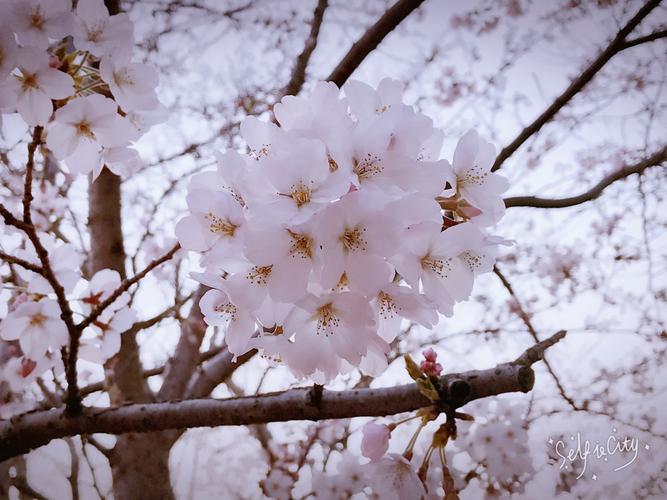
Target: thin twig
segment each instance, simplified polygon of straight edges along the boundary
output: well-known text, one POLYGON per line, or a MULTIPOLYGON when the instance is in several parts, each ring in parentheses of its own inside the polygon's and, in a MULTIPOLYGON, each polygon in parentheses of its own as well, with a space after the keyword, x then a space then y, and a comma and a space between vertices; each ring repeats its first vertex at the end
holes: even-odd
POLYGON ((568 86, 566 90, 553 101, 551 105, 530 124, 522 130, 512 142, 501 150, 494 163, 492 171, 500 169, 505 161, 513 154, 531 137, 535 134, 561 110, 567 103, 585 87, 612 57, 625 48, 623 45, 626 38, 652 10, 660 4, 661 0, 649 0, 627 23, 617 34, 609 44, 585 70, 568 86))

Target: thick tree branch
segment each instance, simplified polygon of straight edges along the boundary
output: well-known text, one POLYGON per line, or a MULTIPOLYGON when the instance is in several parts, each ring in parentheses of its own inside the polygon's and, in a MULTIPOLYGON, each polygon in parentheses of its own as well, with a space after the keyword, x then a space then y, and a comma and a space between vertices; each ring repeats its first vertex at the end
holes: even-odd
POLYGON ((583 72, 574 80, 570 84, 564 92, 556 98, 548 108, 530 124, 522 130, 519 134, 511 143, 501 150, 494 163, 492 171, 498 170, 507 159, 513 154, 531 137, 535 134, 548 122, 577 94, 584 88, 610 59, 624 48, 625 39, 653 9, 660 4, 662 0, 649 0, 628 22, 617 34, 611 42, 583 72))
POLYGON ((505 207, 563 208, 578 205, 598 198, 607 187, 615 182, 635 174, 639 174, 645 170, 654 166, 658 166, 667 161, 667 146, 666 146, 649 157, 633 165, 626 165, 611 173, 602 178, 598 183, 588 190, 578 195, 570 197, 555 199, 532 196, 520 196, 505 198, 505 207))
POLYGON ((329 76, 327 80, 332 82, 341 87, 369 54, 377 47, 388 34, 392 31, 410 14, 423 3, 424 0, 398 0, 390 9, 386 11, 374 25, 370 27, 354 45, 350 49, 329 76))
MULTIPOLYGON (((421 394, 415 383, 387 388, 338 391, 315 391, 311 388, 301 388, 249 397, 223 399, 203 399, 147 404, 129 404, 113 408, 86 408, 80 415, 68 416, 60 409, 33 412, 20 415, 0 424, 0 460, 5 460, 43 445, 54 439, 81 434, 107 433, 118 434, 228 425, 241 425, 298 420, 318 420, 370 416, 382 416, 411 411, 432 405, 431 401, 421 394)), ((544 351, 564 337, 566 332, 560 331, 549 338, 532 346, 514 361, 498 365, 493 368, 446 375, 439 379, 440 403, 451 408, 457 408, 473 400, 510 392, 529 392, 534 386, 534 372, 531 365, 543 357, 544 351)))
POLYGON ((328 0, 319 0, 314 11, 313 18, 309 35, 305 42, 303 50, 298 56, 292 72, 290 80, 281 92, 281 96, 290 95, 295 95, 299 93, 305 81, 307 67, 310 59, 317 45, 320 30, 323 20, 325 11, 328 5, 328 0))

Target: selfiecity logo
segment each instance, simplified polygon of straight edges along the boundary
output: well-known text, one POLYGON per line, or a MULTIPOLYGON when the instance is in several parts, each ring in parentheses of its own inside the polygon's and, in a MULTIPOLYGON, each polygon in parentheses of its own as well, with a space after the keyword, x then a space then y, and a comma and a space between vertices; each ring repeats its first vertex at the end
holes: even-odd
MULTIPOLYGON (((583 477, 586 472, 589 459, 607 462, 609 458, 619 454, 626 457, 621 464, 615 467, 613 471, 619 471, 632 465, 636 460, 641 449, 649 451, 650 445, 646 443, 640 443, 639 439, 626 436, 622 438, 614 435, 618 430, 613 427, 612 432, 604 441, 597 440, 593 441, 583 438, 580 432, 570 436, 570 440, 548 438, 548 444, 552 447, 559 459, 559 469, 574 469, 573 462, 581 461, 581 470, 575 479, 583 477)), ((598 475, 592 474, 591 478, 597 481, 598 475)))

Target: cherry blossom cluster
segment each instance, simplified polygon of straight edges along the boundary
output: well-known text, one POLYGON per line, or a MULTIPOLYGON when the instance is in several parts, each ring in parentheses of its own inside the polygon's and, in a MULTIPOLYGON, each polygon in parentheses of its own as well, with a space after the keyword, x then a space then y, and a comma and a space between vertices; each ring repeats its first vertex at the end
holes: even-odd
MULTIPOLYGON (((129 175, 139 164, 138 152, 130 146, 163 114, 156 94, 157 74, 152 67, 132 61, 134 26, 126 14, 110 16, 102 0, 79 0, 74 11, 70 0, 12 0, 0 2, 0 114, 17 113, 30 126, 34 127, 33 145, 42 144, 41 154, 60 160, 70 174, 91 174, 96 177, 105 165, 117 174, 129 175)), ((3 294, 0 338, 10 343, 10 358, 0 369, 0 380, 8 383, 12 391, 17 391, 51 368, 56 375, 64 369, 60 350, 70 342, 70 333, 61 317, 63 309, 54 290, 43 274, 21 264, 12 266, 16 288, 11 295, 3 294), (3 303, 11 299, 9 307, 3 303)), ((76 323, 89 315, 121 285, 121 278, 117 272, 106 269, 85 280, 81 272, 82 258, 75 247, 50 232, 67 207, 56 184, 45 178, 32 189, 31 223, 48 258, 51 270, 64 291, 76 323)), ((81 332, 79 359, 101 364, 119 351, 121 334, 133 325, 135 314, 129 307, 130 296, 124 292, 81 332)), ((2 251, 40 270, 43 266, 32 243, 20 229, 2 225, 2 251)), ((11 192, 22 193, 24 180, 8 172, 6 185, 11 192)), ((9 270, 4 263, 0 271, 9 270)))
MULTIPOLYGON (((19 348, 0 372, 0 380, 7 381, 14 392, 33 382, 37 376, 52 368, 57 374, 63 371, 60 349, 69 343, 68 329, 61 318, 61 309, 55 297, 53 288, 43 276, 16 265, 16 271, 27 287, 13 300, 8 314, 0 323, 0 338, 8 342, 15 342, 19 348)), ((49 234, 41 234, 40 241, 49 254, 52 269, 57 279, 68 295, 69 302, 76 316, 82 318, 89 315, 95 307, 106 300, 121 284, 121 277, 116 271, 105 269, 98 272, 89 280, 82 279, 80 271, 81 257, 71 244, 58 242, 49 234)), ((102 313, 91 325, 84 330, 80 341, 79 358, 94 363, 102 363, 120 351, 120 334, 130 328, 136 317, 135 312, 129 308, 130 296, 126 291, 108 307, 102 313)), ((39 261, 34 249, 15 249, 13 255, 38 266, 39 261)))
POLYGON ((133 25, 126 13, 110 16, 102 0, 80 0, 73 12, 71 0, 11 0, 0 3, 0 113, 18 113, 28 125, 46 127, 46 144, 57 160, 63 161, 70 173, 98 175, 104 165, 120 175, 129 175, 141 162, 136 150, 130 147, 162 114, 155 90, 158 82, 157 72, 148 65, 132 61, 133 25))
POLYGON ((251 151, 248 155, 230 151, 219 156, 218 170, 193 177, 187 199, 190 214, 178 222, 175 232, 183 248, 201 253, 204 272, 194 276, 211 288, 199 303, 209 325, 225 327, 227 348, 237 356, 255 347, 270 359, 286 363, 295 374, 324 382, 355 366, 374 376, 385 368, 388 345, 398 334, 404 319, 429 328, 438 323, 438 313, 452 315, 454 303, 469 298, 475 276, 491 269, 501 240, 486 232, 504 213, 501 195, 507 188, 506 179, 490 171, 496 151, 473 130, 462 136, 451 163, 439 158, 444 135, 429 119, 404 103, 401 83, 385 78, 376 89, 354 80, 344 86, 344 96, 333 83, 318 83, 308 97, 285 96, 273 109, 278 124, 248 116, 240 130, 251 151))

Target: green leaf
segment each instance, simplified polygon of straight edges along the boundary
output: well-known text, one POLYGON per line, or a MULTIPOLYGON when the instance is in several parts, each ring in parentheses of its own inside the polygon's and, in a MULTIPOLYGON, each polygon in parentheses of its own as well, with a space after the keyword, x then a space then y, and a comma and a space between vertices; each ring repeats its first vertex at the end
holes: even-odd
POLYGON ((423 378, 423 374, 417 363, 406 353, 404 357, 405 362, 408 373, 413 380, 417 381, 423 378))

